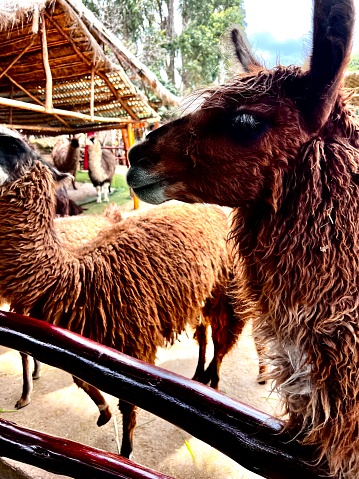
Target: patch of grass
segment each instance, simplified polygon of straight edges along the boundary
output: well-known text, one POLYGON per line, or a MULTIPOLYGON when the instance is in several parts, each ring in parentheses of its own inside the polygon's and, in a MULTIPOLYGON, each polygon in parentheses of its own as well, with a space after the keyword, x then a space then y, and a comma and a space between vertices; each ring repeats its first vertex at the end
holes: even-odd
POLYGON ((96 198, 95 200, 88 203, 81 203, 81 205, 84 209, 84 214, 101 214, 108 205, 110 203, 115 203, 119 205, 122 205, 130 201, 132 201, 128 187, 126 189, 122 188, 110 194, 110 199, 109 203, 104 203, 106 202, 98 203, 96 202, 96 198))
MULTIPOLYGON (((129 188, 126 182, 124 174, 115 174, 112 181, 111 186, 112 192, 110 196, 110 202, 122 205, 130 201, 132 201, 129 188)), ((79 201, 78 204, 82 206, 85 210, 83 214, 101 214, 106 207, 110 203, 96 203, 97 196, 94 196, 83 201, 79 201)), ((91 183, 89 176, 87 171, 77 171, 76 176, 76 181, 82 183, 91 183)))
MULTIPOLYGON (((111 187, 116 189, 119 188, 124 188, 128 189, 128 187, 124 175, 116 173, 113 178, 112 180, 111 187)), ((84 171, 78 170, 76 174, 76 181, 82 183, 91 183, 89 176, 87 171, 84 171)))

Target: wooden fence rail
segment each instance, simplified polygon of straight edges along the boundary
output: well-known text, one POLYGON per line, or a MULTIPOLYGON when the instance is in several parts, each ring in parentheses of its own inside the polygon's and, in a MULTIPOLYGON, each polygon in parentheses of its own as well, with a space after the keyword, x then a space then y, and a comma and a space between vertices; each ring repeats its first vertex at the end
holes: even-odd
MULTIPOLYGON (((137 360, 71 332, 31 318, 13 313, 0 312, 0 344, 32 355, 43 362, 62 369, 90 383, 105 392, 134 404, 172 423, 217 449, 248 469, 269 479, 318 479, 326 476, 324 467, 313 466, 309 465, 313 457, 313 449, 301 445, 282 430, 284 425, 279 420, 230 398, 208 387, 161 368, 137 360)), ((15 454, 11 448, 1 448, 1 455, 25 462, 19 454, 19 449, 15 454)), ((57 472, 71 476, 72 470, 70 466, 65 472, 63 468, 57 472)), ((105 476, 110 477, 130 478, 142 476, 125 476, 119 471, 117 476, 105 476)), ((4 444, 3 431, 0 427, 0 445, 4 444)), ((40 467, 50 470, 45 459, 40 467)), ((72 458, 70 446, 64 455, 72 458)))

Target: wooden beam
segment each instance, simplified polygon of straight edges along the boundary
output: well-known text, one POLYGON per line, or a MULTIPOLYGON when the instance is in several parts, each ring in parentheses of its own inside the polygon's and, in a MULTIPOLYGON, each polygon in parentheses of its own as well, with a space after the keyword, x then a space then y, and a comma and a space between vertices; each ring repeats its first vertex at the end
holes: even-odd
POLYGON ((91 77, 90 104, 90 115, 93 122, 94 114, 94 108, 95 94, 94 96, 95 90, 95 68, 94 64, 92 64, 91 71, 91 77))
MULTIPOLYGON (((34 126, 27 124, 20 124, 4 125, 14 129, 21 130, 28 132, 39 132, 45 135, 54 136, 66 134, 71 134, 91 132, 107 131, 110 129, 121 129, 121 131, 127 131, 125 122, 121 124, 95 125, 84 126, 84 125, 70 129, 63 127, 55 127, 39 126, 38 123, 34 126)), ((143 124, 133 123, 134 128, 145 126, 143 124)))
MULTIPOLYGON (((10 106, 9 111, 9 121, 10 125, 12 123, 13 115, 13 108, 14 107, 10 106)), ((11 85, 10 98, 11 99, 13 99, 13 93, 14 89, 13 85, 11 85)))
MULTIPOLYGON (((34 101, 40 105, 42 106, 46 106, 44 104, 29 92, 23 87, 19 84, 7 74, 6 77, 16 86, 34 101)), ((55 117, 68 128, 71 128, 71 126, 64 120, 59 116, 56 114, 54 114, 55 117)), ((12 123, 12 122, 13 121, 9 122, 12 123)))
POLYGON ((41 35, 41 43, 43 63, 45 74, 46 79, 45 96, 45 110, 47 113, 51 113, 53 108, 52 97, 52 76, 49 61, 46 32, 46 26, 44 13, 42 11, 41 16, 41 29, 40 27, 41 35))
POLYGON ((34 43, 37 36, 38 35, 34 34, 31 39, 29 44, 19 53, 16 57, 0 74, 0 79, 5 75, 20 58, 29 50, 34 43))
MULTIPOLYGON (((134 145, 135 141, 134 131, 132 126, 133 125, 129 124, 127 125, 127 129, 128 145, 129 147, 127 151, 127 155, 130 148, 134 145)), ((140 204, 140 200, 131 188, 131 194, 133 197, 133 209, 135 210, 139 209, 140 204)), ((126 162, 129 166, 128 158, 127 156, 126 162)))
POLYGON ((0 97, 0 105, 11 106, 22 109, 32 111, 43 113, 51 114, 55 114, 71 118, 75 118, 87 121, 88 122, 95 121, 93 122, 114 123, 123 123, 121 124, 133 123, 133 120, 96 116, 92 120, 90 115, 85 114, 78 112, 74 112, 57 108, 53 108, 51 112, 46 111, 45 107, 39 105, 35 105, 27 102, 12 100, 6 98, 0 97))
POLYGON ((32 24, 32 32, 33 34, 37 34, 39 29, 39 8, 37 4, 35 2, 34 6, 32 24))

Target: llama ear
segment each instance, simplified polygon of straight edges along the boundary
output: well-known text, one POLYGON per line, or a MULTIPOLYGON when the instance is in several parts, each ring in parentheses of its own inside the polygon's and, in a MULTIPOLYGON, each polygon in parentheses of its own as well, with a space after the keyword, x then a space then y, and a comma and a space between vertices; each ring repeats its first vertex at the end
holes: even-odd
POLYGON ((50 170, 52 174, 53 178, 56 182, 59 182, 67 178, 73 179, 75 177, 69 173, 61 172, 56 168, 50 164, 39 157, 38 159, 47 166, 50 170))
POLYGON ((308 91, 305 96, 305 112, 306 119, 312 131, 316 131, 322 127, 327 120, 337 97, 345 69, 349 61, 354 23, 354 9, 353 0, 315 0, 314 5, 313 28, 313 45, 309 71, 306 75, 308 82, 308 91))
POLYGON ((54 181, 59 182, 67 178, 73 179, 73 175, 69 173, 63 172, 61 172, 50 163, 45 160, 40 156, 36 154, 36 159, 45 165, 50 171, 54 180, 54 181))
POLYGON ((234 46, 236 55, 245 73, 249 73, 253 68, 262 68, 262 66, 255 58, 251 51, 247 40, 245 36, 244 32, 234 27, 231 32, 231 39, 234 46))

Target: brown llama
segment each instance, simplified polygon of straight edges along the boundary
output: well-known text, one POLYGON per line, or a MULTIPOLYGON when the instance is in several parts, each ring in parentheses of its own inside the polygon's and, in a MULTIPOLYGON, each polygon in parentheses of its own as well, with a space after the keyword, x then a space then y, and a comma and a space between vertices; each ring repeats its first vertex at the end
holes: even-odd
MULTIPOLYGON (((54 227, 55 197, 55 180, 60 180, 64 175, 48 165, 24 143, 20 135, 0 126, 0 297, 9 303, 12 310, 63 327, 149 363, 154 364, 158 347, 173 344, 179 335, 189 326, 196 327, 201 317, 204 326, 211 324, 215 355, 207 369, 201 363, 204 357, 200 355, 201 378, 195 373, 197 379, 204 382, 210 381, 213 388, 218 386, 220 365, 224 356, 234 345, 244 325, 242 318, 235 315, 230 287, 235 273, 231 244, 227 240, 229 229, 227 214, 221 208, 211 205, 168 204, 130 217, 101 232, 89 242, 77 248, 69 247, 61 240, 54 227)), ((120 399, 119 406, 123 419, 121 454, 127 457, 131 454, 136 420, 135 406, 120 399)), ((99 390, 74 377, 75 382, 86 391, 98 406, 100 413, 98 424, 104 424, 111 416, 107 405, 99 390)))
POLYGON ((77 190, 76 183, 76 173, 79 167, 80 161, 80 146, 78 138, 74 137, 64 141, 62 140, 55 144, 52 153, 52 160, 55 166, 60 172, 69 173, 72 175, 72 180, 71 178, 73 188, 77 190))
POLYGON ((251 299, 254 313, 260 317, 256 322, 256 333, 269 346, 270 375, 281 396, 284 412, 288 414, 287 426, 303 443, 318 445, 318 461, 327 460, 332 476, 350 479, 359 477, 359 199, 359 125, 348 103, 348 95, 342 88, 343 75, 350 57, 354 17, 353 0, 314 0, 313 45, 309 69, 278 66, 269 70, 258 63, 239 32, 234 30, 231 35, 242 67, 240 73, 225 84, 202 91, 203 102, 196 110, 148 134, 146 140, 132 148, 129 156, 131 167, 128 173, 128 183, 142 200, 155 203, 176 199, 188 202, 209 202, 235 207, 232 235, 236 243, 239 259, 245 270, 247 300, 251 299))

